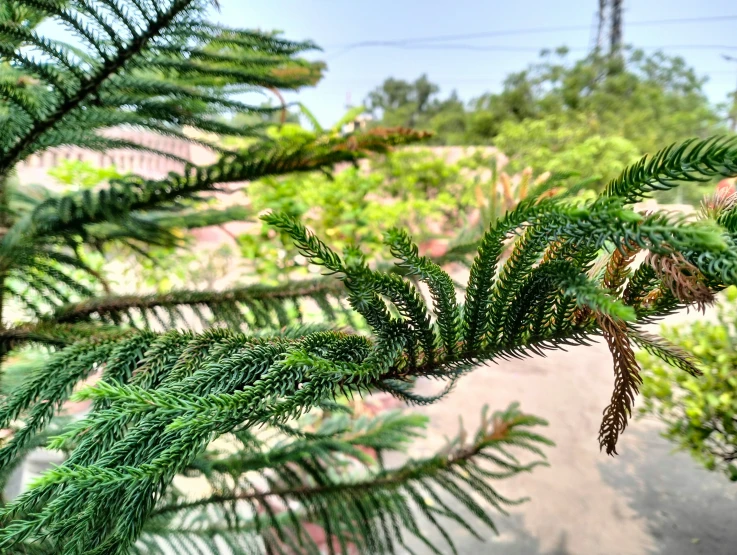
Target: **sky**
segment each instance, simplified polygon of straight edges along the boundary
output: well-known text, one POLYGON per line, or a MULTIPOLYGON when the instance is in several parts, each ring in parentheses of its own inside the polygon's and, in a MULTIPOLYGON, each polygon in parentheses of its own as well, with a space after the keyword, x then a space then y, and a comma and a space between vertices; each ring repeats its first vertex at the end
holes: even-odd
MULTIPOLYGON (((572 49, 571 58, 583 57, 595 40, 595 15, 599 0, 220 0, 220 11, 212 14, 214 19, 229 26, 283 31, 286 39, 311 39, 323 49, 307 56, 328 63, 327 75, 317 86, 287 97, 302 101, 323 125, 332 125, 345 113, 347 104, 357 105, 387 77, 413 80, 425 72, 431 81, 440 85, 443 98, 455 89, 463 100, 470 100, 485 92, 499 92, 506 74, 521 70, 538 59, 540 50, 564 45, 572 49), (498 32, 497 36, 417 43, 410 48, 395 46, 349 47, 356 43, 498 32), (536 32, 518 32, 532 29, 536 32)), ((651 51, 662 49, 666 54, 682 56, 699 74, 710 78, 705 89, 713 103, 724 102, 727 94, 737 88, 737 61, 725 61, 722 55, 737 55, 737 4, 726 0, 625 0, 623 31, 625 43, 651 51), (710 21, 650 24, 646 22, 690 18, 714 18, 710 21)))

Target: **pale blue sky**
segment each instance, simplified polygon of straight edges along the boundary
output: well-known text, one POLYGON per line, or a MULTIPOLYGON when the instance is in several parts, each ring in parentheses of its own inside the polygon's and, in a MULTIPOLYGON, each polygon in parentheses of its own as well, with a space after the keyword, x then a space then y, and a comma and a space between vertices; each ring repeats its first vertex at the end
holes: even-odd
MULTIPOLYGON (((485 91, 498 91, 507 73, 519 70, 537 58, 539 49, 565 45, 576 51, 571 54, 582 57, 591 44, 597 0, 220 0, 221 10, 214 18, 231 26, 282 30, 290 39, 312 39, 324 49, 310 56, 328 62, 328 74, 316 88, 300 91, 299 97, 316 115, 323 124, 331 124, 343 115, 348 94, 354 104, 360 103, 368 92, 389 76, 411 80, 424 73, 441 86, 443 95, 455 88, 465 101, 485 91), (541 28, 558 28, 549 32, 511 35, 444 42, 455 47, 409 49, 383 47, 345 49, 348 44, 365 41, 390 41, 411 38, 541 28), (582 27, 578 30, 560 30, 561 27, 582 27)), ((737 63, 725 61, 721 54, 737 55, 737 4, 724 0, 625 0, 624 42, 650 50, 661 46, 666 53, 681 55, 702 74, 710 77, 706 89, 713 102, 724 102, 727 93, 737 88, 737 63), (637 24, 646 21, 697 17, 722 17, 710 22, 650 25, 637 24)))

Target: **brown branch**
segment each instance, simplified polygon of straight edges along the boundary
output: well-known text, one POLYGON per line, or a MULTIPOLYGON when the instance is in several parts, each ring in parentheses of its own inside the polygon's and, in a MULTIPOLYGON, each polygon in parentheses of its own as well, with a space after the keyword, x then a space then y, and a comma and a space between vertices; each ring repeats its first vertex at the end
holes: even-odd
POLYGON ((185 503, 165 505, 154 511, 152 516, 218 503, 237 501, 249 501, 254 500, 263 502, 272 497, 288 497, 300 499, 309 496, 321 495, 349 491, 364 491, 381 487, 393 486, 404 483, 417 477, 427 476, 428 470, 439 471, 452 467, 479 454, 487 445, 488 440, 503 440, 509 428, 508 422, 503 421, 495 421, 492 428, 483 436, 479 442, 457 449, 452 453, 446 456, 438 455, 418 463, 411 463, 404 467, 370 479, 349 483, 339 483, 311 486, 307 485, 262 491, 238 492, 226 495, 217 495, 185 503))
POLYGON ((636 244, 628 244, 626 245, 621 245, 613 252, 608 261, 606 267, 603 280, 603 286, 610 291, 616 296, 620 296, 622 288, 630 272, 630 265, 640 249, 636 244))
POLYGON ((613 357, 615 377, 614 389, 610 404, 604 411, 604 415, 599 434, 600 448, 605 448, 608 455, 616 454, 616 444, 619 436, 626 427, 636 395, 642 382, 639 372, 639 368, 627 331, 626 324, 601 314, 597 314, 596 318, 613 357))
POLYGON ((130 295, 101 297, 62 306, 52 315, 48 317, 47 321, 62 323, 82 320, 94 314, 103 315, 134 309, 144 310, 159 307, 172 307, 186 305, 210 305, 265 300, 295 299, 324 294, 337 294, 343 291, 343 283, 335 279, 323 278, 285 286, 266 287, 262 286, 250 286, 219 292, 187 291, 176 291, 166 294, 142 296, 130 295))
POLYGON ((0 358, 10 351, 26 343, 35 343, 55 347, 64 347, 79 341, 82 337, 121 335, 128 333, 124 330, 91 324, 67 323, 62 324, 44 322, 34 325, 23 325, 8 329, 0 330, 0 358))
POLYGON ((676 253, 668 255, 649 254, 646 263, 650 265, 661 279, 663 287, 670 291, 680 301, 688 305, 693 304, 703 313, 706 307, 715 301, 714 293, 706 283, 704 277, 696 266, 686 260, 682 254, 676 253))

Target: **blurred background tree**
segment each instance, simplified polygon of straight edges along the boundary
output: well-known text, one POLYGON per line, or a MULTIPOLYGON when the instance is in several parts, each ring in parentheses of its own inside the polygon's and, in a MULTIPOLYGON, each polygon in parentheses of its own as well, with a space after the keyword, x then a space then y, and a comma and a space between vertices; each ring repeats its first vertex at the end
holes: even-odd
MULTIPOLYGON (((440 155, 427 149, 398 151, 359 167, 350 167, 329 176, 321 173, 297 174, 264 179, 249 185, 248 200, 254 213, 275 209, 306 222, 316 232, 326 236, 341 249, 351 244, 360 244, 372 260, 385 250, 382 236, 396 224, 410 229, 420 242, 455 235, 459 226, 478 206, 475 189, 485 164, 491 163, 481 157, 466 156, 456 162, 448 162, 440 155)), ((248 233, 240 235, 238 240, 243 256, 254 264, 260 275, 269 275, 276 279, 287 279, 284 270, 301 268, 303 258, 286 235, 280 235, 264 224, 256 234, 248 233)))
MULTIPOLYGON (((638 49, 625 49, 622 58, 605 56, 595 51, 581 60, 572 60, 566 48, 543 51, 540 62, 507 77, 501 92, 484 94, 464 106, 454 91, 445 99, 439 98, 439 89, 425 74, 413 82, 390 78, 368 95, 364 105, 374 117, 376 125, 401 125, 433 131, 432 143, 440 145, 494 145, 511 158, 510 171, 515 172, 529 166, 538 172, 576 168, 585 176, 597 174, 601 177, 593 186, 600 187, 641 155, 655 152, 659 146, 694 137, 703 137, 728 131, 720 110, 710 103, 703 89, 705 80, 681 58, 658 52, 649 55, 638 49)), ((656 194, 657 200, 664 203, 696 203, 709 190, 692 184, 677 190, 656 194)))
POLYGON ((693 136, 702 137, 714 132, 726 130, 715 107, 711 106, 703 90, 704 80, 679 57, 662 53, 646 54, 642 50, 627 49, 624 61, 607 57, 594 52, 580 60, 571 60, 565 47, 542 52, 540 62, 507 77, 501 92, 484 94, 464 106, 453 91, 446 100, 438 98, 439 89, 425 74, 412 83, 392 78, 388 79, 368 96, 365 105, 379 123, 394 123, 434 131, 436 144, 493 144, 505 125, 555 116, 572 126, 587 128, 592 135, 619 136, 630 140, 640 152, 652 152, 662 145, 693 136))
POLYGON ((737 481, 737 288, 730 286, 719 304, 715 321, 697 320, 681 326, 662 326, 663 336, 692 355, 703 372, 703 376, 693 376, 671 366, 666 362, 646 352, 638 352, 638 359, 643 368, 645 378, 642 389, 644 404, 640 411, 641 415, 653 416, 666 425, 664 436, 676 445, 678 449, 687 451, 707 469, 724 472, 730 480, 737 481))

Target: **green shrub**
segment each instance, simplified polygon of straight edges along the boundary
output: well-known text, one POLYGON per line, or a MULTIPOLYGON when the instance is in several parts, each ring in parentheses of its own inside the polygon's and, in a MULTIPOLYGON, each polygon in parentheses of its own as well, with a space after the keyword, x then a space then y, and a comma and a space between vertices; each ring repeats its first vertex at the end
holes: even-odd
MULTIPOLYGON (((496 163, 481 156, 468 156, 454 163, 446 162, 440 155, 427 150, 397 150, 380 159, 373 159, 369 167, 350 167, 329 176, 321 173, 294 174, 263 179, 249 185, 248 197, 253 212, 275 210, 306 222, 315 232, 328 238, 340 250, 352 244, 360 244, 371 260, 382 256, 384 233, 397 226, 410 229, 420 243, 432 238, 453 236, 467 223, 468 214, 482 205, 477 189, 481 186, 489 187, 489 175, 496 180, 496 173, 488 169, 496 163)), ((259 231, 239 236, 240 252, 246 260, 251 261, 259 275, 274 280, 287 278, 286 272, 304 265, 304 261, 286 234, 276 233, 265 224, 259 231)))
POLYGON ((115 166, 110 166, 102 168, 96 166, 89 161, 73 160, 69 159, 60 161, 58 165, 50 169, 48 173, 57 183, 63 191, 67 191, 89 189, 93 189, 111 180, 121 178, 125 175, 118 171, 115 166))
POLYGON ((703 376, 694 376, 671 366, 667 362, 646 352, 637 354, 646 376, 641 391, 645 401, 640 414, 655 416, 667 426, 664 436, 676 444, 679 449, 689 451, 693 457, 708 469, 723 471, 733 482, 737 480, 737 289, 730 286, 723 301, 718 305, 716 322, 701 320, 678 326, 663 326, 663 335, 693 355, 699 361, 703 376))
POLYGON ((576 117, 560 115, 554 115, 536 119, 527 119, 520 122, 504 122, 494 144, 503 152, 510 157, 510 171, 518 171, 529 165, 537 172, 548 171, 556 172, 574 170, 583 176, 598 176, 599 180, 591 186, 601 189, 610 179, 615 177, 628 165, 634 162, 641 156, 641 152, 634 143, 623 137, 600 134, 599 124, 593 118, 582 115, 576 117))

